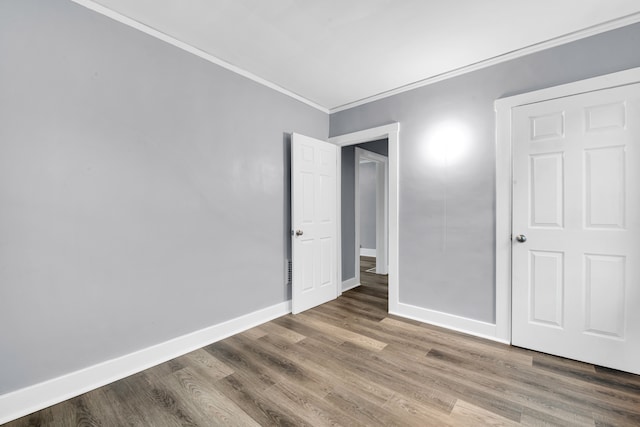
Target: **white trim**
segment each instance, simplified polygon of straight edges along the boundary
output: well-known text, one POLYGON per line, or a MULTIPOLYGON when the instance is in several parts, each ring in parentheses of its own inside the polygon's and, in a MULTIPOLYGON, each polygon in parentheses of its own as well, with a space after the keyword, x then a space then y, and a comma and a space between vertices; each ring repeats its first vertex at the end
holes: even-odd
POLYGON ((345 292, 349 290, 357 287, 361 285, 360 281, 355 278, 352 278, 342 282, 342 292, 345 292))
MULTIPOLYGON (((390 136, 399 132, 399 125, 398 121, 393 123, 381 126, 332 137, 331 136, 328 141, 342 147, 389 138, 390 136)), ((397 135, 394 137, 397 144, 397 135)))
POLYGON ((507 344, 510 344, 496 335, 496 325, 446 313, 419 307, 403 303, 399 303, 395 309, 389 313, 396 315, 440 327, 453 330, 482 338, 507 344))
POLYGON ((363 256, 376 258, 376 252, 377 252, 375 248, 362 248, 361 246, 360 251, 360 256, 363 256))
POLYGON ((511 113, 513 108, 524 105, 593 91, 632 84, 640 82, 640 67, 628 70, 540 90, 497 100, 495 101, 496 121, 496 332, 499 339, 510 342, 511 338, 511 249, 512 199, 511 121, 511 113))
POLYGON ((281 303, 178 337, 156 345, 49 380, 12 392, 0 396, 0 425, 95 389, 185 354, 279 317, 291 313, 291 301, 286 301, 281 303))
POLYGON ((403 86, 368 97, 349 103, 328 109, 331 114, 335 113, 399 94, 478 70, 521 57, 555 47, 629 25, 640 22, 640 13, 636 13, 600 24, 543 42, 500 55, 465 66, 403 86))
MULTIPOLYGON (((399 204, 399 171, 398 162, 400 125, 396 122, 391 124, 330 138, 329 141, 341 147, 379 140, 384 138, 388 138, 389 186, 389 207, 388 211, 389 219, 388 223, 389 227, 389 273, 388 277, 389 287, 389 311, 395 310, 399 302, 398 235, 399 226, 398 222, 399 204)), ((339 187, 338 205, 339 231, 341 228, 341 187, 339 187)), ((341 271, 341 241, 338 247, 338 267, 341 271)), ((341 240, 340 231, 338 235, 341 240)))
POLYGON ((92 0, 72 0, 72 1, 89 9, 140 31, 190 53, 219 66, 278 92, 294 99, 323 112, 329 114, 329 109, 263 78, 214 56, 204 51, 135 20, 125 16, 104 6, 99 4, 92 0))

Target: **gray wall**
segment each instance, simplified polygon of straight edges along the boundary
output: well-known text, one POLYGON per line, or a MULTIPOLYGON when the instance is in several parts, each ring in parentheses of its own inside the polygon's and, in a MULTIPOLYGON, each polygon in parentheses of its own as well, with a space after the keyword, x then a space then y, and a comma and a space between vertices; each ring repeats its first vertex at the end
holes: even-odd
POLYGON ((640 66, 640 23, 530 55, 337 113, 331 115, 329 134, 333 136, 400 121, 399 171, 399 263, 400 301, 420 307, 493 323, 495 319, 495 191, 494 186, 495 152, 494 99, 640 66), (458 163, 445 168, 431 163, 425 154, 431 132, 442 122, 454 119, 469 129, 472 141, 466 156, 458 163))
POLYGON ((359 164, 359 180, 360 202, 360 244, 361 248, 376 249, 376 163, 372 162, 359 164))
MULTIPOLYGON (((388 142, 386 138, 379 140, 351 146, 343 147, 341 151, 341 237, 342 263, 342 280, 344 281, 355 278, 355 178, 355 147, 359 147, 388 157, 388 142)), ((338 133, 333 136, 341 134, 338 133)))
POLYGON ((294 131, 324 139, 328 133, 328 115, 66 0, 3 0, 0 9, 0 395, 288 300, 290 290, 285 286, 284 267, 289 242, 288 141, 284 133, 294 131))

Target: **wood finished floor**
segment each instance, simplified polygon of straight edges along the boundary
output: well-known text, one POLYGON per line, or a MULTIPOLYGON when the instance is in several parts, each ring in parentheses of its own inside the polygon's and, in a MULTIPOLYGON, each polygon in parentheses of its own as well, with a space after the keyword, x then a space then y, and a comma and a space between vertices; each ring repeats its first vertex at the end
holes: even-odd
POLYGON ((314 426, 332 425, 467 426, 503 425, 560 426, 640 426, 640 377, 633 375, 495 343, 388 315, 386 278, 364 271, 372 266, 372 259, 362 259, 362 286, 347 292, 337 300, 295 316, 288 315, 109 385, 7 424, 7 427, 30 426, 176 426, 255 425, 314 426))

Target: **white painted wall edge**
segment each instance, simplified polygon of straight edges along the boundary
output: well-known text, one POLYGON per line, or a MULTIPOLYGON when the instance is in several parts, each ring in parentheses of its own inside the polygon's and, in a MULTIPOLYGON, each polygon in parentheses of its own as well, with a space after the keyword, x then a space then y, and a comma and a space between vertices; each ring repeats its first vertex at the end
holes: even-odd
POLYGON ((504 62, 548 49, 622 27, 640 22, 640 13, 635 13, 630 15, 594 26, 546 41, 542 42, 520 49, 500 55, 446 72, 397 88, 387 91, 349 103, 328 109, 331 114, 362 105, 442 81, 504 62))
POLYGON ((374 257, 375 259, 376 255, 376 249, 366 248, 360 248, 360 256, 374 257))
POLYGON ((138 351, 82 369, 71 373, 0 396, 0 425, 95 389, 203 347, 291 312, 291 301, 286 301, 170 340, 138 351))
POLYGON ((497 336, 496 325, 476 320, 437 311, 423 308, 403 303, 397 303, 395 309, 389 313, 396 315, 440 327, 464 333, 485 339, 509 345, 509 342, 497 336))
POLYGON ((206 60, 228 70, 299 101, 323 112, 329 114, 329 109, 263 78, 214 56, 204 51, 135 20, 121 14, 91 0, 71 0, 74 2, 87 8, 110 18, 116 21, 136 29, 206 60))
POLYGON ((352 278, 342 282, 342 292, 344 292, 362 285, 361 284, 360 282, 356 277, 352 278))

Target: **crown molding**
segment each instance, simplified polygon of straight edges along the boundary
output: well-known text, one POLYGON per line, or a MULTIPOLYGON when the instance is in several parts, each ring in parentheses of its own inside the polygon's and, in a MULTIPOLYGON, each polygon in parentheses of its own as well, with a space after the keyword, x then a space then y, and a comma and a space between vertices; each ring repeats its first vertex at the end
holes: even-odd
POLYGON ((509 52, 446 72, 412 83, 355 101, 331 108, 325 107, 241 68, 225 61, 200 49, 188 44, 149 26, 119 13, 100 4, 93 0, 70 0, 76 3, 121 23, 136 29, 244 77, 303 103, 327 114, 332 114, 429 85, 504 62, 582 39, 605 32, 640 22, 640 12, 596 25, 542 42, 509 52))
POLYGON ((121 23, 136 29, 183 50, 193 54, 203 59, 269 88, 314 108, 328 114, 330 110, 306 98, 288 90, 274 83, 260 77, 250 72, 223 60, 202 50, 140 22, 130 18, 91 0, 70 0, 73 2, 121 23))
POLYGON ((399 94, 478 70, 504 62, 538 52, 619 28, 640 22, 640 13, 635 13, 630 15, 593 26, 526 47, 503 54, 465 66, 403 86, 349 103, 329 109, 330 114, 335 113, 399 94))

